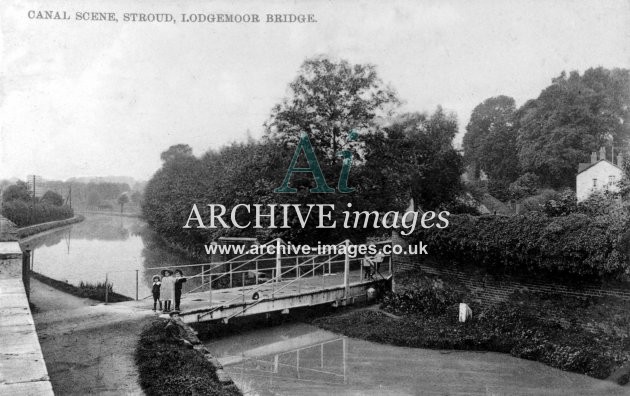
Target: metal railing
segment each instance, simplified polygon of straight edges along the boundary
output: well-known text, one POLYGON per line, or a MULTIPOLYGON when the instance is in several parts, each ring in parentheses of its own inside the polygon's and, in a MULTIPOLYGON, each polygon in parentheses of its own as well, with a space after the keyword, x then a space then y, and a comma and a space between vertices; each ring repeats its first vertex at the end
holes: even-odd
MULTIPOLYGON (((335 245, 337 248, 346 244, 345 259, 338 260, 343 254, 333 254, 281 256, 278 248, 275 257, 269 257, 269 253, 259 254, 254 257, 243 259, 248 253, 242 254, 221 262, 178 265, 174 267, 183 269, 197 267, 201 267, 201 272, 191 275, 184 275, 187 280, 201 278, 201 283, 194 282, 194 287, 189 281, 185 285, 192 285, 192 289, 185 291, 183 295, 197 292, 203 288, 210 292, 209 303, 212 304, 212 290, 218 287, 242 287, 241 294, 233 299, 246 302, 245 292, 251 293, 262 290, 270 286, 273 299, 277 292, 297 284, 298 293, 302 288, 304 278, 322 276, 321 289, 326 288, 326 275, 333 275, 333 270, 338 271, 343 270, 343 284, 347 287, 349 283, 350 261, 355 266, 358 262, 359 280, 369 279, 374 280, 374 276, 385 277, 379 270, 379 265, 392 273, 392 264, 391 255, 379 257, 375 256, 358 258, 350 258, 347 249, 350 242, 347 240, 335 245), (283 282, 283 286, 277 287, 279 282, 283 282), (223 271, 216 271, 220 268, 228 269, 223 271), (254 284, 253 288, 245 288, 254 284), (365 272, 369 267, 370 273, 365 272), (220 284, 222 279, 224 284, 220 284)), ((105 273, 105 284, 108 285, 111 280, 111 275, 115 273, 128 273, 133 276, 135 283, 135 299, 139 301, 140 268, 127 270, 109 271, 105 273)), ((171 265, 154 267, 142 268, 144 277, 151 271, 175 268, 171 265)), ((128 282, 132 276, 124 278, 126 294, 132 294, 133 290, 128 282)), ((262 245, 285 243, 282 239, 277 238, 262 245)), ((105 287, 105 302, 109 303, 109 288, 105 287)), ((386 241, 372 244, 378 245, 392 242, 386 241)), ((216 307, 203 315, 214 313, 216 307)), ((141 299, 151 298, 150 294, 141 299)), ((260 304, 263 300, 255 300, 260 304)))
MULTIPOLYGON (((324 265, 331 266, 334 258, 341 256, 338 254, 332 257, 327 256, 327 260, 322 262, 316 266, 312 266, 310 271, 305 274, 300 274, 299 266, 307 264, 309 261, 313 261, 317 258, 324 255, 314 255, 307 261, 301 264, 299 263, 294 266, 289 267, 286 271, 278 273, 269 280, 261 284, 256 286, 252 289, 248 290, 249 293, 259 291, 271 284, 272 290, 271 299, 275 298, 275 294, 281 290, 284 289, 295 282, 300 280, 310 272, 324 265), (280 279, 281 281, 283 275, 287 274, 292 271, 295 271, 297 277, 293 280, 288 282, 277 290, 275 289, 275 285, 280 279)), ((233 302, 240 301, 246 304, 245 293, 245 287, 242 290, 242 295, 233 298, 225 302, 221 305, 210 309, 208 312, 198 315, 198 319, 200 319, 211 314, 222 307, 233 302)), ((250 305, 250 307, 268 299, 268 297, 262 296, 260 298, 250 305)), ((338 246, 350 243, 347 240, 335 246, 338 246)), ((322 281, 325 285, 325 277, 322 275, 322 281)), ((348 261, 348 255, 346 252, 346 258, 344 262, 348 261)), ((348 278, 346 277, 348 271, 345 271, 344 279, 348 278)), ((212 296, 212 291, 210 291, 210 303, 212 296)), ((244 307, 243 312, 248 308, 244 307)))

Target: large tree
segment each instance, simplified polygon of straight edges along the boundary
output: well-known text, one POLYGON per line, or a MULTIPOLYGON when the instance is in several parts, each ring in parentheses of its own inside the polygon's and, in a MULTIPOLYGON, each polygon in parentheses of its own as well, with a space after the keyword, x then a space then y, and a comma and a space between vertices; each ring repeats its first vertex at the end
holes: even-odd
POLYGON ((540 176, 543 184, 554 187, 574 186, 578 163, 588 162, 590 153, 597 150, 602 146, 607 146, 610 158, 610 146, 622 147, 626 145, 630 138, 630 71, 625 69, 608 70, 600 67, 586 70, 582 76, 575 70, 567 76, 564 72, 552 81, 551 85, 542 91, 538 98, 527 102, 519 111, 518 116, 515 120, 518 134, 517 145, 519 161, 524 172, 532 172, 540 176))
POLYGON ((385 211, 395 209, 403 209, 408 203, 409 198, 413 198, 416 204, 426 210, 436 209, 453 201, 462 191, 460 177, 463 170, 463 162, 461 157, 452 146, 452 141, 458 129, 455 115, 446 113, 439 107, 433 114, 419 113, 408 113, 398 116, 380 132, 364 136, 365 146, 365 164, 361 167, 359 177, 361 198, 376 209, 385 211))
POLYGON ((496 97, 489 98, 474 108, 464 136, 463 143, 466 163, 474 167, 477 174, 482 170, 493 180, 512 181, 518 177, 519 171, 519 166, 516 148, 516 132, 513 126, 513 120, 516 109, 514 99, 510 97, 501 95, 496 97))
POLYGON ((307 132, 317 152, 334 162, 338 149, 344 145, 346 133, 352 130, 360 131, 369 129, 377 117, 389 115, 400 103, 394 90, 388 86, 378 77, 375 66, 370 64, 351 64, 344 60, 337 61, 324 57, 314 57, 304 61, 295 79, 289 85, 288 96, 273 108, 271 116, 265 124, 267 138, 284 143, 294 143, 298 141, 301 132, 307 132))

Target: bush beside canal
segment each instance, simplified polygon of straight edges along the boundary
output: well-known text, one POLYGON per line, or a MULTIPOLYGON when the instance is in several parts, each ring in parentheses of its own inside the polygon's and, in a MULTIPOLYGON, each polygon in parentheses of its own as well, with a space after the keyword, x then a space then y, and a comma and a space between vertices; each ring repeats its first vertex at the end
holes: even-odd
POLYGON ((314 324, 329 330, 362 339, 401 346, 441 349, 478 350, 508 353, 516 357, 538 361, 559 369, 585 374, 600 379, 609 378, 614 372, 618 383, 624 383, 628 369, 623 370, 630 362, 630 315, 627 311, 627 301, 610 297, 577 297, 552 294, 513 293, 507 301, 494 305, 486 306, 471 304, 474 314, 473 319, 465 323, 458 323, 458 302, 467 301, 466 289, 445 279, 415 273, 399 278, 405 282, 396 294, 389 294, 382 301, 383 312, 370 310, 356 311, 345 314, 315 319, 314 324), (402 315, 395 319, 391 314, 402 315))
MULTIPOLYGON (((39 281, 66 293, 83 298, 88 298, 99 301, 105 301, 106 287, 105 283, 101 282, 94 284, 84 282, 80 282, 79 286, 75 286, 69 283, 50 278, 36 272, 31 272, 31 276, 39 281)), ((112 283, 107 283, 107 300, 112 303, 132 300, 131 298, 114 292, 112 283)))
POLYGON ((182 328, 171 320, 164 320, 158 319, 149 325, 143 330, 136 351, 136 361, 139 370, 141 386, 147 395, 242 395, 239 389, 231 382, 227 383, 221 382, 217 374, 217 367, 205 358, 201 352, 193 348, 193 345, 182 332, 182 328))

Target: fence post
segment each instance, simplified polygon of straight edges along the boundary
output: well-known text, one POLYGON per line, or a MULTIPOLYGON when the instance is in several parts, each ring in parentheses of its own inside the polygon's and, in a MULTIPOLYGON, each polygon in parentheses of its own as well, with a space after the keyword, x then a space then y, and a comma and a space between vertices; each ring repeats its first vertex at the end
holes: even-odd
POLYGON ((234 287, 233 286, 233 277, 232 268, 232 264, 231 262, 229 267, 230 275, 230 288, 234 287))
POLYGON ((139 280, 139 270, 136 270, 136 301, 138 301, 138 296, 139 280))
POLYGON ((276 282, 279 282, 281 279, 281 273, 282 275, 281 268, 281 263, 280 244, 280 239, 277 240, 276 253, 276 282))
MULTIPOLYGON (((361 259, 360 266, 360 282, 363 282, 364 277, 363 272, 363 267, 366 259, 368 258, 365 257, 361 259)), ((367 276, 366 277, 367 279, 367 276)))
POLYGON ((257 286, 259 282, 259 270, 258 259, 256 259, 255 264, 255 280, 257 286))
POLYGON ((209 290, 209 304, 211 308, 212 306, 212 273, 210 273, 209 290))
POLYGON ((349 296, 349 275, 350 259, 348 250, 349 248, 350 241, 348 239, 345 241, 346 251, 345 249, 344 271, 344 299, 347 299, 349 296))
POLYGON ((108 302, 108 274, 106 271, 105 288, 105 304, 109 303, 108 302))

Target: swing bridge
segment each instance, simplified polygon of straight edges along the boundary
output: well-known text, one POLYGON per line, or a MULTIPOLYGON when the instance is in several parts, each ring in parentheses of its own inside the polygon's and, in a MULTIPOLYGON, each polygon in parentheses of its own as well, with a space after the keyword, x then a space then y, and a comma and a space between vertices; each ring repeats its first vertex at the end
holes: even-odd
MULTIPOLYGON (((227 322, 234 318, 278 312, 286 314, 292 309, 324 305, 343 306, 371 298, 375 290, 392 286, 392 262, 391 255, 358 256, 354 257, 348 252, 349 240, 344 241, 336 246, 342 254, 281 255, 280 244, 286 243, 278 238, 266 243, 278 245, 275 255, 263 254, 255 256, 243 254, 224 261, 180 266, 176 267, 187 273, 197 271, 192 275, 185 275, 187 281, 184 285, 179 316, 185 323, 212 322, 227 322)), ((174 267, 152 267, 145 271, 158 271, 174 267)), ((392 243, 391 241, 371 243, 377 247, 392 243)))

